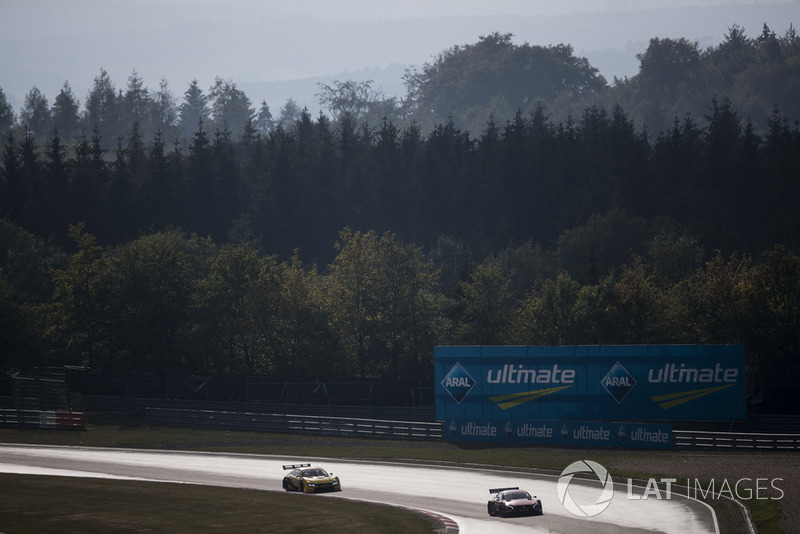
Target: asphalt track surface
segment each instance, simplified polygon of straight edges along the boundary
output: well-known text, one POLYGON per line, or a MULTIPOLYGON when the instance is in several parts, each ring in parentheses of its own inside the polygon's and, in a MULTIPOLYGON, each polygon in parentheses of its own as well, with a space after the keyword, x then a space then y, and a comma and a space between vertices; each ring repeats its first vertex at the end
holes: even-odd
MULTIPOLYGON (((659 532, 679 534, 709 532, 718 532, 713 511, 706 505, 676 493, 669 499, 655 497, 652 493, 642 500, 642 488, 629 491, 626 482, 615 481, 614 496, 606 509, 594 517, 582 518, 569 513, 559 501, 556 476, 451 467, 436 467, 400 463, 353 461, 318 458, 295 458, 259 455, 229 454, 0 444, 0 472, 85 477, 134 479, 280 491, 284 464, 308 462, 321 466, 341 478, 343 492, 313 495, 298 495, 298 498, 345 498, 392 504, 440 514, 458 522, 459 534, 544 533, 648 533, 659 532), (489 517, 486 511, 489 488, 518 486, 539 497, 543 504, 544 516, 505 518, 489 517)), ((579 481, 574 478, 567 492, 579 506, 594 504, 599 497, 601 486, 598 481, 579 481)))

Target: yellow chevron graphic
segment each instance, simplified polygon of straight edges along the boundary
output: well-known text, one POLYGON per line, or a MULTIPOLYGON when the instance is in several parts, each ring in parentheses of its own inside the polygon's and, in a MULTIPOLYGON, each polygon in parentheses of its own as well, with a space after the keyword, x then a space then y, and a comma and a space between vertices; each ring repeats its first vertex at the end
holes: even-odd
POLYGON ((514 407, 519 405, 539 398, 562 390, 571 387, 571 385, 557 387, 533 391, 522 392, 498 396, 488 398, 492 401, 496 403, 503 410, 514 407))
POLYGON ((730 384, 728 385, 708 388, 668 394, 650 397, 654 402, 658 403, 662 409, 668 409, 673 407, 731 387, 737 384, 730 384))

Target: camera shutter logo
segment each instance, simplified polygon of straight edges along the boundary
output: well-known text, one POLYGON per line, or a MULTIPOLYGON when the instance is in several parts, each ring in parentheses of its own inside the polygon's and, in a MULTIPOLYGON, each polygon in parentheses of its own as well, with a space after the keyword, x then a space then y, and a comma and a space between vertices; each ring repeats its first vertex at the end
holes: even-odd
POLYGON ((457 403, 460 404, 464 398, 472 389, 475 385, 475 381, 462 365, 457 362, 442 380, 441 384, 457 403))
MULTIPOLYGON (((612 478, 603 466, 590 460, 582 460, 570 464, 561 474, 557 483, 557 490, 560 502, 572 514, 579 517, 593 517, 604 511, 610 504, 614 491, 612 478), (578 505, 570 494, 570 485, 576 473, 593 473, 602 484, 602 491, 594 504, 578 505)), ((586 491, 582 487, 581 492, 586 491)))

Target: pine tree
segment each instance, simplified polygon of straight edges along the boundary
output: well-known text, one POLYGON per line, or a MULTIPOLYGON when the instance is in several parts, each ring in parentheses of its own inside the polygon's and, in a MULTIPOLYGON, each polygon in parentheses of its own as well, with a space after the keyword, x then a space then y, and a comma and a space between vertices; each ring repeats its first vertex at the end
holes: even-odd
POLYGON ((11 131, 14 125, 15 119, 14 111, 5 94, 2 88, 0 86, 0 135, 3 135, 11 131))
POLYGON ((125 134, 130 134, 130 128, 134 125, 138 125, 140 132, 143 136, 152 135, 149 133, 155 129, 151 125, 151 101, 149 90, 145 87, 142 79, 134 69, 129 77, 126 90, 121 100, 121 110, 120 117, 123 125, 125 134))
POLYGON ((119 135, 119 105, 115 87, 106 70, 101 69, 101 73, 94 79, 94 84, 87 97, 85 105, 84 126, 85 131, 96 131, 100 138, 103 149, 108 149, 115 138, 119 135))
POLYGON ((276 124, 267 102, 263 100, 259 109, 256 115, 255 124, 255 130, 262 134, 267 134, 275 128, 276 124))
POLYGON ((20 112, 20 122, 22 126, 36 138, 40 142, 46 139, 51 130, 51 116, 48 102, 46 97, 35 85, 26 95, 24 104, 20 112))
POLYGON ((69 177, 68 172, 68 162, 66 154, 66 148, 61 139, 58 130, 54 130, 49 142, 45 150, 47 160, 45 166, 43 189, 44 196, 43 200, 45 208, 44 212, 47 220, 48 233, 55 235, 63 235, 68 226, 67 213, 67 206, 64 200, 67 195, 69 177))
POLYGON ((180 133, 184 139, 191 139, 194 134, 201 128, 204 123, 208 123, 209 117, 208 98, 199 86, 197 79, 193 79, 184 95, 184 100, 179 109, 179 119, 178 121, 180 133))
POLYGON ((0 217, 13 221, 19 222, 20 208, 23 204, 23 187, 21 173, 22 162, 21 162, 19 149, 16 141, 13 135, 9 131, 0 159, 0 217))
POLYGON ((161 132, 163 138, 171 138, 178 120, 178 111, 175 98, 169 88, 167 80, 162 79, 160 83, 159 90, 154 96, 151 104, 153 109, 155 133, 161 132))
POLYGON ((78 135, 79 131, 79 103, 72 91, 69 82, 65 81, 60 92, 56 97, 51 110, 53 126, 67 143, 78 135))

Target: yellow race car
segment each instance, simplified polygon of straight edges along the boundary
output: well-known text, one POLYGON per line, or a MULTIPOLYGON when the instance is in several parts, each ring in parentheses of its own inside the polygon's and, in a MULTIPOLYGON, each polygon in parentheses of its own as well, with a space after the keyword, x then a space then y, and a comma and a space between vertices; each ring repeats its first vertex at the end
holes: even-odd
POLYGON ((341 486, 339 478, 321 468, 312 466, 309 464, 292 464, 283 466, 283 470, 291 470, 283 479, 283 488, 287 491, 298 491, 306 493, 311 493, 329 491, 341 491, 341 486))

